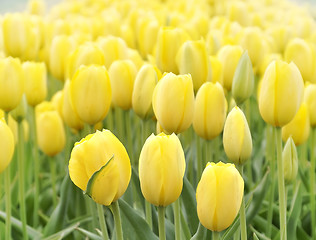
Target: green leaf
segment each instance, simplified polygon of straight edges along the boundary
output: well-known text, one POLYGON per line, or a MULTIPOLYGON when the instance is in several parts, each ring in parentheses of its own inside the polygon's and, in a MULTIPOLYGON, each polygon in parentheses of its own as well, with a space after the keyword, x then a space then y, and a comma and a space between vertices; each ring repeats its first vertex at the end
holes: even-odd
POLYGON ((76 223, 72 225, 54 234, 43 239, 44 240, 60 240, 64 239, 64 238, 75 230, 80 224, 81 223, 76 223))
POLYGON ((287 233, 288 239, 289 240, 296 240, 297 238, 296 234, 298 222, 300 215, 302 207, 302 191, 300 187, 300 181, 297 185, 296 191, 293 197, 293 198, 292 202, 294 203, 293 206, 292 210, 288 219, 287 233))
POLYGON ((78 227, 78 228, 75 229, 85 236, 89 238, 87 239, 98 240, 102 240, 102 236, 101 238, 100 236, 86 230, 78 227))
POLYGON ((180 211, 181 216, 180 214, 181 220, 180 219, 181 225, 182 240, 183 239, 190 239, 191 237, 191 235, 186 219, 184 218, 183 211, 180 211))
POLYGON ((224 240, 229 240, 233 239, 233 236, 238 229, 240 225, 240 216, 238 215, 235 219, 233 223, 231 225, 225 232, 221 239, 224 240))
POLYGON ((255 233, 253 233, 253 240, 259 240, 259 239, 255 233))
POLYGON ((207 231, 207 230, 200 222, 197 230, 193 237, 192 236, 191 240, 195 240, 206 239, 207 231))

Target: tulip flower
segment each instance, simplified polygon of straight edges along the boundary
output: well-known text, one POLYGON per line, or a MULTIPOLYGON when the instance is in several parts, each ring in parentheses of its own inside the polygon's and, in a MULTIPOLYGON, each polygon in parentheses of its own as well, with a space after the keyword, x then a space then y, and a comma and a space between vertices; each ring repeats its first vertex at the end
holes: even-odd
POLYGON ((223 68, 222 64, 218 58, 214 56, 211 56, 209 57, 212 71, 212 75, 211 80, 213 83, 219 82, 223 87, 223 68))
POLYGON ((228 158, 236 164, 242 164, 251 156, 252 150, 252 140, 250 130, 246 119, 242 111, 238 107, 234 107, 228 115, 225 123, 223 135, 223 143, 225 152, 228 158))
POLYGON ((29 13, 34 15, 38 15, 40 16, 44 14, 45 10, 45 4, 43 0, 30 0, 28 3, 28 7, 27 5, 28 11, 29 13))
POLYGON ((145 64, 139 71, 136 76, 132 96, 132 103, 133 109, 138 116, 145 119, 153 116, 152 101, 152 97, 154 89, 156 85, 161 74, 159 70, 154 66, 150 64, 145 64))
POLYGON ((134 64, 131 60, 118 60, 113 63, 109 69, 109 75, 111 83, 112 93, 112 100, 114 105, 126 110, 130 109, 132 106, 132 96, 134 84, 135 79, 137 72, 136 68, 134 64))
POLYGON ((70 83, 70 96, 73 108, 75 112, 79 117, 83 121, 91 125, 103 120, 107 114, 109 110, 111 102, 111 98, 112 94, 110 80, 106 69, 102 66, 91 65, 89 66, 83 66, 78 69, 70 83))
POLYGON ((223 87, 228 91, 230 91, 232 87, 232 83, 235 71, 242 53, 243 52, 241 47, 239 46, 226 45, 220 49, 217 55, 218 59, 221 61, 223 68, 223 87))
POLYGON ((23 72, 20 60, 10 57, 6 58, 0 59, 0 108, 7 112, 12 110, 17 107, 21 100, 22 96, 24 92, 24 79, 23 72))
POLYGON ((0 118, 0 147, 1 151, 0 152, 0 173, 2 173, 7 167, 10 163, 12 159, 14 151, 15 142, 14 141, 14 137, 12 132, 8 125, 6 123, 3 117, 1 120, 0 118))
POLYGON ((157 40, 157 33, 158 35, 160 25, 158 21, 154 19, 141 18, 139 21, 137 38, 138 42, 139 50, 143 57, 145 57, 149 54, 152 54, 155 45, 157 40))
POLYGON ((154 113, 162 128, 171 133, 173 132, 178 133, 182 132, 189 128, 191 124, 193 119, 194 107, 194 96, 192 79, 189 74, 185 75, 176 75, 172 73, 168 73, 159 81, 154 90, 152 101, 154 113))
POLYGON ((63 123, 61 118, 58 113, 55 109, 52 103, 44 101, 36 107, 35 112, 36 110, 36 125, 38 144, 39 148, 48 156, 54 156, 63 150, 65 143, 65 133, 63 123))
POLYGON ((176 57, 176 61, 180 74, 185 74, 190 73, 192 78, 195 92, 200 88, 203 83, 211 81, 212 74, 210 61, 207 53, 205 41, 199 40, 197 41, 186 41, 180 48, 176 57))
POLYGON ((74 184, 83 191, 89 190, 88 193, 95 202, 108 206, 117 200, 123 195, 127 188, 131 177, 131 166, 129 157, 123 144, 108 130, 103 130, 102 132, 98 131, 94 134, 90 134, 75 144, 70 157, 68 169, 69 169, 69 175, 74 184), (88 190, 88 183, 92 177, 93 182, 91 182, 88 190), (99 171, 99 172, 95 177, 92 176, 99 171))
POLYGON ((291 136, 296 146, 303 144, 308 139, 310 131, 310 126, 309 111, 306 103, 303 102, 300 107, 294 118, 289 123, 282 127, 282 138, 284 142, 291 136))
POLYGON ((141 190, 146 200, 152 204, 158 206, 166 206, 172 203, 178 199, 181 193, 183 184, 183 180, 185 169, 185 156, 179 139, 175 134, 169 135, 161 133, 156 136, 153 134, 147 139, 141 151, 139 161, 139 175, 141 187, 141 190))
POLYGON ((29 105, 34 106, 45 100, 47 93, 47 80, 46 65, 43 63, 28 62, 24 62, 22 65, 23 70, 25 78, 25 92, 27 101, 29 105))
POLYGON ((222 132, 226 118, 227 106, 225 95, 222 86, 218 83, 215 84, 210 82, 207 82, 202 85, 197 94, 195 102, 193 122, 193 127, 196 133, 201 137, 205 139, 210 140, 216 137, 222 132))
POLYGON ((260 113, 263 119, 268 123, 274 126, 282 127, 288 123, 293 119, 299 108, 303 99, 304 86, 302 77, 296 65, 292 62, 289 64, 282 61, 278 60, 272 62, 267 68, 262 80, 262 81, 259 99, 259 107, 260 113))
POLYGON ((286 183, 288 183, 295 180, 297 175, 298 169, 298 159, 296 147, 292 138, 293 137, 289 137, 287 140, 282 153, 282 157, 284 169, 284 179, 286 183))
POLYGON ((219 232, 225 229, 231 225, 238 213, 241 205, 244 189, 244 183, 243 179, 236 168, 234 164, 225 164, 221 162, 216 164, 212 162, 207 164, 206 168, 204 170, 200 181, 198 184, 196 192, 197 208, 198 218, 203 226, 210 230, 219 232))
POLYGON ((316 110, 315 112, 316 106, 316 84, 308 84, 305 89, 304 94, 304 102, 307 104, 309 115, 311 127, 316 127, 316 110))

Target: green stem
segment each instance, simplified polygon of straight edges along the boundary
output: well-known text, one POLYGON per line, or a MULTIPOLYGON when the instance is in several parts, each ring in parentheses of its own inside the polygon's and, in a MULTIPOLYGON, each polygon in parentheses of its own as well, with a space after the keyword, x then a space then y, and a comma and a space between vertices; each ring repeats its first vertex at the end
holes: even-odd
POLYGON ((126 128, 127 142, 127 146, 129 154, 131 158, 131 162, 136 168, 136 162, 134 156, 133 148, 133 144, 132 133, 133 133, 131 129, 131 124, 130 111, 126 111, 125 114, 125 122, 126 128))
POLYGON ((267 154, 267 159, 270 165, 270 169, 271 183, 269 199, 269 205, 268 209, 267 222, 266 229, 267 237, 271 237, 272 230, 273 210, 274 199, 275 189, 275 147, 273 139, 273 132, 271 126, 268 126, 267 129, 267 154))
POLYGON ((159 239, 162 240, 166 240, 165 225, 165 207, 161 206, 158 206, 158 217, 159 223, 158 221, 159 229, 159 239))
POLYGON ((212 240, 219 240, 220 238, 220 232, 214 231, 212 231, 212 240))
POLYGON ((103 240, 107 240, 109 239, 107 229, 104 215, 103 206, 100 204, 96 203, 97 207, 98 216, 103 238, 103 240))
POLYGON ((220 136, 217 136, 214 140, 214 161, 216 164, 219 160, 219 156, 220 140, 220 136))
POLYGON ((53 204, 55 208, 57 205, 57 199, 56 182, 56 159, 53 158, 55 157, 50 157, 49 161, 51 177, 51 182, 53 194, 52 199, 53 197, 53 204))
POLYGON ((174 203, 173 205, 174 209, 173 208, 174 212, 174 217, 175 233, 175 240, 180 240, 181 238, 181 233, 180 216, 180 196, 174 203))
POLYGON ((286 216, 286 209, 285 194, 284 175, 284 171, 282 157, 282 145, 281 132, 281 128, 274 128, 275 134, 275 138, 277 149, 277 160, 278 176, 278 180, 279 200, 279 205, 280 213, 279 211, 280 217, 280 232, 281 240, 286 240, 287 238, 286 216))
POLYGON ((113 108, 111 107, 106 117, 106 128, 113 132, 113 108))
POLYGON ((151 230, 152 230, 152 217, 151 204, 149 202, 145 200, 145 206, 146 216, 146 220, 151 230))
POLYGON ((196 137, 196 148, 197 164, 197 179, 199 182, 199 178, 200 180, 202 174, 203 164, 201 153, 201 141, 199 136, 197 134, 196 137))
POLYGON ((205 140, 206 146, 206 154, 205 158, 203 162, 203 167, 205 167, 207 163, 208 162, 212 162, 214 160, 213 157, 212 147, 213 147, 212 145, 213 141, 211 140, 207 140, 206 142, 205 140))
POLYGON ((10 172, 10 163, 5 171, 5 187, 6 205, 6 231, 5 238, 6 240, 10 240, 11 238, 11 191, 10 187, 11 183, 10 172))
POLYGON ((311 209, 310 207, 311 213, 311 219, 312 239, 315 239, 315 226, 316 222, 315 204, 315 150, 314 152, 315 146, 316 141, 315 143, 316 131, 314 127, 311 132, 311 138, 310 145, 311 143, 310 150, 311 159, 310 176, 310 181, 311 185, 310 190, 310 199, 311 209))
POLYGON ((24 184, 25 180, 24 173, 25 169, 24 168, 24 144, 23 127, 22 122, 18 122, 18 152, 19 180, 19 187, 20 207, 20 214, 22 225, 22 229, 23 239, 26 240, 28 239, 27 230, 26 217, 25 198, 25 193, 24 184))
POLYGON ((39 182, 40 164, 38 152, 37 136, 36 124, 35 117, 35 110, 36 109, 32 108, 31 112, 31 126, 33 134, 33 144, 32 149, 33 153, 34 165, 34 183, 35 187, 34 200, 34 205, 33 224, 35 228, 36 226, 37 228, 39 219, 38 220, 39 204, 40 187, 39 182))
POLYGON ((122 114, 122 110, 117 107, 115 109, 115 114, 116 122, 115 120, 117 131, 117 136, 120 140, 122 138, 123 134, 123 127, 122 114))
POLYGON ((111 210, 113 214, 114 218, 116 233, 116 240, 123 240, 123 236, 121 220, 119 206, 118 201, 116 201, 111 204, 111 210))
MULTIPOLYGON (((241 236, 241 240, 247 240, 247 227, 246 222, 245 205, 244 196, 243 196, 241 205, 240 210, 240 222, 241 236)), ((237 166, 237 167, 242 177, 243 177, 243 165, 242 165, 237 166)))

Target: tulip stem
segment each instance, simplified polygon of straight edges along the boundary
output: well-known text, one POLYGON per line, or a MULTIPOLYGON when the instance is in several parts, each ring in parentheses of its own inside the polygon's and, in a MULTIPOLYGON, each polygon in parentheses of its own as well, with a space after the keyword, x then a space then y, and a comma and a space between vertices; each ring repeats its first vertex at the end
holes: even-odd
POLYGON ((5 184, 6 208, 6 231, 5 238, 6 240, 10 240, 11 238, 11 191, 10 187, 11 183, 10 172, 10 163, 5 171, 5 184))
POLYGON ((212 231, 212 240, 219 240, 220 238, 220 232, 214 231, 212 231))
POLYGON ((32 147, 34 163, 34 183, 35 187, 34 202, 34 207, 33 222, 33 226, 36 227, 37 227, 39 219, 38 220, 39 200, 40 188, 39 181, 40 165, 38 153, 37 135, 36 125, 35 116, 35 110, 36 109, 32 108, 31 112, 31 127, 33 131, 33 147, 32 147))
POLYGON ((129 110, 127 111, 126 111, 124 115, 125 119, 126 128, 127 140, 128 151, 131 158, 132 165, 136 167, 136 164, 134 156, 133 147, 132 133, 133 133, 131 129, 131 121, 130 114, 129 110))
POLYGON ((145 199, 145 204, 146 216, 146 220, 151 230, 152 230, 152 217, 151 204, 147 201, 145 199))
POLYGON ((163 206, 158 206, 158 215, 159 223, 158 221, 159 229, 159 239, 162 240, 166 240, 165 225, 165 207, 163 206))
POLYGON ((57 205, 57 199, 56 182, 56 159, 55 159, 52 157, 50 157, 49 161, 51 177, 51 181, 53 194, 52 198, 53 200, 53 204, 55 208, 57 205))
POLYGON ((200 178, 201 178, 203 165, 202 161, 201 152, 201 148, 200 137, 196 135, 196 147, 197 163, 197 176, 198 182, 200 178))
POLYGON ((26 218, 26 214, 24 188, 24 184, 25 180, 24 173, 25 169, 24 168, 24 143, 23 128, 22 121, 18 122, 18 152, 19 180, 19 188, 20 208, 20 213, 22 225, 22 231, 23 239, 26 240, 28 239, 27 231, 26 218))
POLYGON ((310 189, 310 199, 311 209, 310 207, 311 213, 311 223, 312 239, 315 239, 315 229, 316 221, 315 216, 316 218, 315 211, 315 150, 314 152, 315 144, 315 138, 316 134, 315 128, 312 128, 311 134, 310 149, 311 162, 310 169, 310 184, 311 182, 310 189))
POLYGON ((180 196, 174 203, 173 205, 174 209, 174 216, 175 232, 175 240, 180 240, 181 238, 181 233, 180 216, 180 196))
POLYGON ((103 206, 100 204, 96 203, 97 207, 98 214, 100 226, 101 228, 103 239, 103 240, 107 240, 109 239, 107 229, 104 215, 103 206))
POLYGON ((278 184, 279 196, 279 200, 280 228, 280 232, 281 240, 286 240, 287 238, 286 216, 286 209, 285 194, 284 175, 284 171, 282 157, 282 145, 281 132, 281 128, 274 128, 276 145, 277 147, 277 158, 278 178, 278 184))
POLYGON ((275 195, 274 197, 275 191, 275 162, 274 158, 275 150, 275 146, 273 142, 273 132, 271 128, 271 126, 267 126, 267 153, 266 157, 270 165, 271 177, 271 185, 269 199, 269 204, 267 218, 267 222, 266 231, 267 237, 271 237, 272 226, 273 214, 273 207, 274 201, 275 195))
POLYGON ((110 208, 113 214, 114 218, 116 233, 116 240, 123 240, 123 236, 121 220, 119 206, 118 201, 116 201, 111 204, 111 208, 110 208))
MULTIPOLYGON (((240 220, 241 236, 241 240, 247 240, 247 227, 246 222, 245 205, 244 196, 243 196, 240 209, 240 220)), ((243 165, 238 165, 237 167, 239 171, 241 176, 243 177, 243 165)))

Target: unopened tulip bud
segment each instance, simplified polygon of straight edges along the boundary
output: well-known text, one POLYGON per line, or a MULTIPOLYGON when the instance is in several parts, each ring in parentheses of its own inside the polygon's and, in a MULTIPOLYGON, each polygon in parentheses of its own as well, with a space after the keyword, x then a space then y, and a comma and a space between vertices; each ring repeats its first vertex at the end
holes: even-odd
POLYGON ((305 89, 304 94, 304 101, 307 105, 309 111, 309 115, 311 127, 316 127, 316 110, 315 112, 316 106, 316 84, 308 84, 305 89))
POLYGON ((249 127, 246 119, 243 112, 237 107, 234 107, 228 115, 225 123, 223 135, 223 143, 225 152, 229 159, 236 164, 242 164, 248 159, 249 159, 252 153, 252 139, 249 127))
POLYGON ((0 173, 2 173, 7 167, 10 163, 12 159, 14 151, 14 146, 15 146, 14 142, 14 138, 13 134, 11 130, 5 121, 3 117, 2 119, 0 119, 0 166, 0 173))
POLYGON ((40 16, 44 14, 45 10, 45 5, 43 0, 30 0, 28 3, 28 7, 27 5, 28 11, 29 13, 34 15, 38 15, 40 16))
POLYGON ((10 112, 10 114, 13 118, 15 120, 18 122, 20 122, 24 120, 27 114, 27 101, 24 93, 22 97, 22 98, 19 104, 15 109, 10 112))
POLYGON ((157 39, 157 35, 159 31, 160 26, 157 20, 153 20, 145 18, 141 19, 139 24, 138 31, 138 42, 140 53, 141 53, 143 57, 145 57, 149 54, 152 54, 154 46, 155 46, 157 39))
POLYGON ((297 174, 298 170, 298 159, 296 147, 292 138, 290 136, 287 140, 282 153, 282 157, 284 169, 284 181, 288 183, 296 179, 297 174))
POLYGON ((240 105, 252 95, 254 84, 254 75, 251 61, 247 51, 245 51, 241 57, 238 64, 236 69, 235 72, 232 84, 232 95, 238 105, 240 105))

